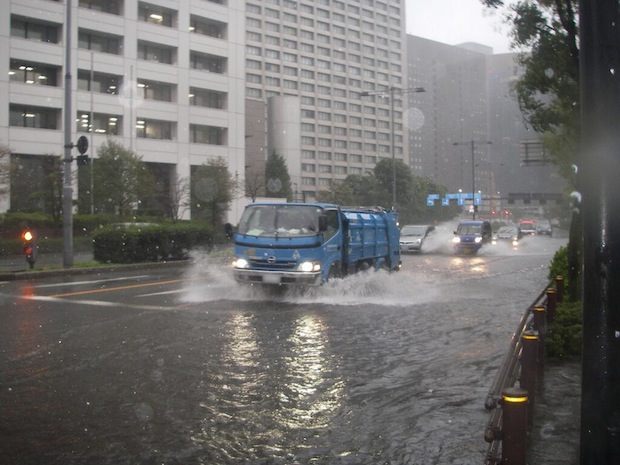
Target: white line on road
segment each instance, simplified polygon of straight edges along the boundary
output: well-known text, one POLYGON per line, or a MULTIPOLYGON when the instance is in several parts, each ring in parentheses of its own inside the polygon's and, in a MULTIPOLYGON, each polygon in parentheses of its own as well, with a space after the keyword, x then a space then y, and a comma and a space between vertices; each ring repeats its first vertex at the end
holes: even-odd
POLYGON ((58 287, 70 285, 89 285, 101 283, 118 281, 129 280, 142 279, 149 278, 151 275, 141 275, 139 276, 132 276, 116 278, 102 279, 95 280, 75 281, 70 281, 58 283, 37 285, 34 287, 41 288, 45 288, 58 287))
POLYGON ((76 300, 45 296, 21 296, 22 299, 58 303, 66 303, 106 307, 128 308, 140 310, 151 310, 162 311, 177 310, 179 307, 152 306, 150 305, 138 305, 123 303, 118 303, 106 301, 92 300, 76 300))

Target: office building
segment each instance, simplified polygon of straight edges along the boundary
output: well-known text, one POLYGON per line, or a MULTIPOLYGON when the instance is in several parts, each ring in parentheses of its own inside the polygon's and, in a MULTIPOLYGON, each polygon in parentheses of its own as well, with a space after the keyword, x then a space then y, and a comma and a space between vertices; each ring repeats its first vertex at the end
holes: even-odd
MULTIPOLYGON (((16 172, 11 175, 10 192, 0 197, 0 211, 11 209, 50 213, 49 207, 21 193, 42 183, 51 159, 61 157, 64 151, 64 91, 67 72, 72 76, 70 98, 72 119, 71 140, 75 143, 80 135, 87 135, 90 145, 89 153, 96 159, 97 147, 111 139, 134 151, 146 162, 155 176, 157 187, 166 196, 180 179, 189 179, 193 170, 213 159, 225 160, 231 174, 243 174, 245 153, 245 85, 244 2, 217 0, 63 0, 10 0, 4 5, 7 12, 1 19, 0 48, 3 58, 0 63, 0 143, 9 148, 16 172), (66 29, 70 17, 70 69, 66 69, 66 29)), ((88 186, 76 186, 74 196, 83 195, 88 186)), ((77 173, 76 162, 70 168, 77 173)))

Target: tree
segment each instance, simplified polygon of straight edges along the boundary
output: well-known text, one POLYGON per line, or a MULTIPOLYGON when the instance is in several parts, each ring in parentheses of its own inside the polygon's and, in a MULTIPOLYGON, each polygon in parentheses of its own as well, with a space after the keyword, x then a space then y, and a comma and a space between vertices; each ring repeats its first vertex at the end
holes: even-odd
POLYGON ((291 184, 291 180, 285 160, 283 156, 274 151, 268 156, 265 167, 265 184, 267 189, 267 195, 280 197, 284 197, 288 200, 292 199, 293 193, 291 184))
POLYGON ((171 187, 170 198, 167 206, 169 210, 167 213, 173 223, 177 223, 190 206, 191 202, 188 200, 190 196, 190 180, 184 176, 180 178, 176 178, 171 187))
POLYGON ((373 173, 367 173, 363 175, 350 175, 341 181, 332 183, 330 190, 317 192, 317 199, 322 202, 351 206, 357 205, 372 206, 379 205, 377 190, 379 186, 373 173))
POLYGON ((215 226, 219 226, 224 224, 224 216, 228 209, 232 200, 236 185, 234 180, 228 169, 226 162, 223 159, 209 160, 209 162, 198 167, 192 175, 191 186, 191 202, 192 218, 204 220, 215 226))
POLYGON ((578 27, 577 28, 578 0, 557 0, 519 1, 507 7, 504 0, 480 0, 489 8, 504 8, 506 22, 511 25, 512 47, 519 52, 516 61, 521 71, 515 84, 514 89, 520 108, 531 127, 541 135, 545 147, 562 174, 570 183, 574 184, 573 164, 576 158, 576 150, 579 140, 579 121, 580 109, 578 27))
POLYGON ((248 176, 245 180, 245 194, 251 197, 252 201, 255 202, 257 197, 264 192, 265 188, 265 177, 261 173, 253 172, 248 172, 248 176))
MULTIPOLYGON (((521 109, 532 128, 542 134, 541 139, 552 160, 573 189, 577 189, 575 169, 580 138, 580 91, 578 29, 577 24, 579 0, 545 0, 529 1, 521 0, 507 7, 503 0, 480 0, 489 8, 505 8, 506 20, 512 27, 513 48, 521 50, 516 61, 522 71, 515 84, 514 89, 521 109)), ((578 283, 580 279, 581 259, 581 218, 579 208, 574 208, 569 237, 569 269, 571 282, 578 283)), ((572 287, 571 299, 578 299, 581 286, 577 285, 572 287)))
POLYGON ((93 183, 94 187, 94 202, 96 211, 114 213, 121 216, 131 215, 134 211, 138 209, 141 201, 151 195, 152 189, 152 178, 146 165, 137 154, 114 141, 108 140, 97 150, 97 157, 94 161, 93 183))
MULTIPOLYGON (((442 196, 448 191, 444 186, 438 185, 429 179, 413 175, 409 167, 400 160, 396 160, 397 174, 396 180, 397 194, 397 209, 402 223, 430 223, 436 220, 443 221, 451 219, 458 215, 459 207, 455 205, 445 207, 437 205, 433 207, 428 207, 426 201, 428 194, 438 194, 442 196)), ((318 192, 317 197, 319 201, 333 203, 341 205, 384 206, 391 204, 392 196, 392 178, 393 172, 391 160, 386 159, 378 162, 375 167, 374 172, 361 175, 349 175, 344 180, 333 183, 329 191, 318 192)))

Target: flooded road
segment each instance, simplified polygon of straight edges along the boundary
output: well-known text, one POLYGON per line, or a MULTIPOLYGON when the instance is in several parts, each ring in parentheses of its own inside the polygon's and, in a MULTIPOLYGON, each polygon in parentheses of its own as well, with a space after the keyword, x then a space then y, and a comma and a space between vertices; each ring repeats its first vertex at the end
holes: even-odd
MULTIPOLYGON (((1 387, 0 462, 15 464, 425 464, 481 464, 487 447, 482 437, 489 413, 483 408, 487 392, 523 311, 546 285, 549 261, 565 240, 534 237, 518 251, 489 247, 476 256, 458 257, 441 247, 429 248, 428 253, 403 257, 403 270, 397 273, 369 273, 338 280, 306 293, 267 294, 235 285, 227 269, 200 256, 176 289, 140 295, 140 306, 128 297, 110 299, 110 308, 49 300, 20 302, 21 325, 40 323, 46 330, 29 340, 2 342, 1 387)), ((10 306, 2 316, 14 318, 10 306)))

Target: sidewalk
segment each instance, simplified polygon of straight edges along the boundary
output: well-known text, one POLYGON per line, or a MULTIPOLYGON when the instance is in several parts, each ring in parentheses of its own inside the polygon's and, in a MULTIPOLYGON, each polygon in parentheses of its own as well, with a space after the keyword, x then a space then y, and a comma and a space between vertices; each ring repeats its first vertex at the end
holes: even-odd
MULTIPOLYGON (((28 264, 24 255, 14 255, 6 257, 0 257, 0 273, 11 273, 28 271, 30 269, 28 264)), ((48 254, 38 254, 33 270, 38 270, 63 267, 63 253, 52 253, 48 254)), ((94 261, 92 253, 83 252, 79 252, 74 254, 73 264, 88 263, 94 263, 94 261)))
POLYGON ((64 258, 62 253, 41 254, 35 263, 34 268, 30 269, 29 265, 24 256, 13 256, 0 258, 0 281, 30 280, 53 276, 72 275, 80 275, 111 270, 128 269, 143 269, 167 267, 168 266, 175 267, 184 266, 192 260, 165 261, 125 264, 97 264, 91 253, 78 253, 74 254, 72 267, 66 268, 63 266, 64 258), (83 266, 86 264, 93 264, 93 266, 83 266))

